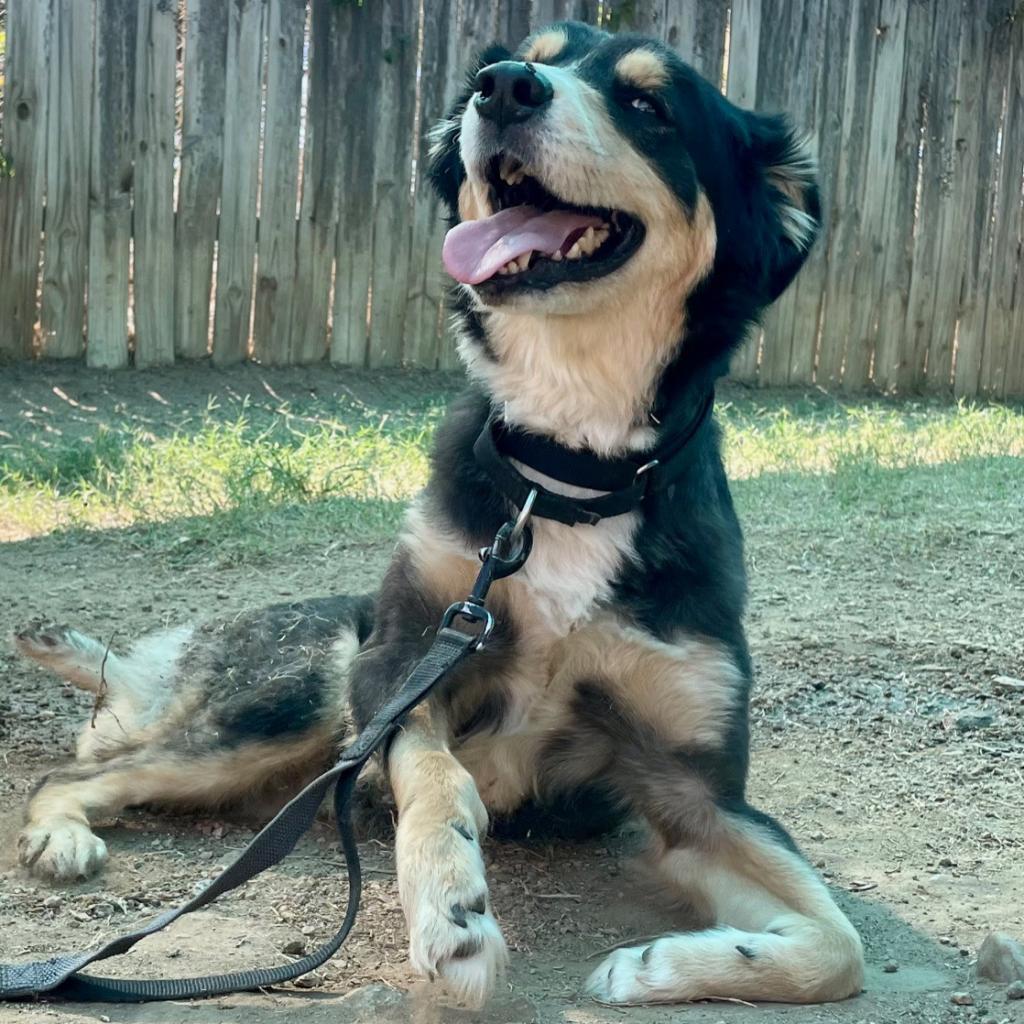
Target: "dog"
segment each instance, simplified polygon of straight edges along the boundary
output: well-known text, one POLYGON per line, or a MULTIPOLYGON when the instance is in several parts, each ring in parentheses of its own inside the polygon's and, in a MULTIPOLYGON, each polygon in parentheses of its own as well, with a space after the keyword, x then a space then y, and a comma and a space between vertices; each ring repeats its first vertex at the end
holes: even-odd
POLYGON ((515 52, 493 47, 481 55, 451 113, 431 134, 429 176, 451 218, 442 256, 455 284, 451 306, 469 386, 436 433, 429 484, 408 510, 390 567, 374 597, 336 596, 270 607, 234 618, 153 633, 120 654, 68 627, 37 623, 16 633, 16 649, 75 685, 104 695, 100 712, 80 737, 75 762, 44 777, 28 802, 19 860, 40 878, 68 882, 97 872, 108 854, 89 822, 135 804, 220 808, 272 790, 292 792, 330 764, 342 744, 361 730, 426 652, 444 609, 468 594, 479 567, 477 552, 519 508, 480 455, 480 445, 516 443, 497 454, 503 472, 537 490, 557 513, 532 516, 532 555, 518 574, 495 583, 488 602, 497 624, 490 640, 405 719, 381 765, 398 816, 394 851, 413 967, 476 1004, 492 992, 507 952, 490 900, 480 844, 491 822, 511 829, 522 814, 584 832, 621 813, 645 818, 661 879, 695 912, 703 927, 612 951, 586 982, 586 992, 604 1002, 630 1004, 721 997, 801 1003, 844 999, 861 990, 864 961, 859 937, 781 825, 745 799, 751 666, 743 626, 746 581, 740 532, 707 399, 750 329, 796 275, 821 226, 820 204, 810 147, 783 118, 740 110, 661 43, 565 22, 533 34, 515 52), (651 470, 652 486, 614 515, 593 512, 615 488, 582 485, 578 468, 651 470), (656 454, 674 447, 667 486, 656 454), (549 467, 572 465, 571 481, 549 467))

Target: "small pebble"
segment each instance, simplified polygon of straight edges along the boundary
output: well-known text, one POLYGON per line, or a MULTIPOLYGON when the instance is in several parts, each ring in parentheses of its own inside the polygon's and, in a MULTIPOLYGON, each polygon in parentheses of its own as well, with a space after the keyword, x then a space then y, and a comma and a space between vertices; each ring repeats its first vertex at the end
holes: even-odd
POLYGON ((1024 981, 1015 981, 1007 987, 1005 993, 1006 999, 1012 1001, 1024 999, 1024 981))
POLYGON ((287 942, 282 946, 281 950, 285 955, 301 956, 305 954, 306 948, 306 941, 303 939, 295 938, 287 942))
POLYGON ((897 963, 893 961, 889 961, 884 964, 882 969, 884 973, 888 973, 890 974, 895 973, 900 969, 897 963))
POLYGON ((966 732, 986 728, 992 725, 995 721, 995 717, 992 713, 984 712, 966 712, 957 717, 955 721, 956 728, 962 732, 966 732))
POLYGON ((55 909, 60 907, 63 902, 63 897, 59 895, 53 895, 46 898, 42 904, 45 909, 55 909))
POLYGON ((963 992, 958 992, 951 995, 950 1000, 954 1005, 967 1006, 972 1006, 974 1003, 974 999, 969 993, 963 992))
POLYGON ((301 976, 293 981, 293 983, 297 988, 308 989, 320 987, 324 984, 324 979, 322 975, 316 972, 312 972, 301 976))
POLYGON ((956 866, 956 862, 952 859, 947 856, 941 858, 938 863, 940 867, 952 867, 956 866))
POLYGON ((995 691, 1000 693, 1015 694, 1024 694, 1024 680, 1004 675, 994 676, 992 682, 992 686, 995 691))
POLYGON ((1024 945, 1006 933, 992 932, 987 936, 979 949, 976 970, 978 976, 990 980, 1007 984, 1011 984, 1016 981, 1024 981, 1024 945))

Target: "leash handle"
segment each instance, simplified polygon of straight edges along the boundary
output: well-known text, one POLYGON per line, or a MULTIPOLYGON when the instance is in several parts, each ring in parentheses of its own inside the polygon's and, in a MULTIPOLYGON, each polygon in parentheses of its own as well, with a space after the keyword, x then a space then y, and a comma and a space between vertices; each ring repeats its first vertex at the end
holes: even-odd
POLYGON ((0 964, 0 1001, 52 994, 67 999, 92 1002, 140 1002, 198 998, 268 987, 292 980, 321 966, 342 946, 356 921, 361 893, 361 868, 350 816, 351 797, 363 766, 400 726, 401 719, 465 658, 481 648, 495 622, 483 605, 491 583, 520 569, 531 551, 531 536, 523 523, 506 522, 490 547, 481 553, 483 563, 471 596, 447 609, 433 643, 399 689, 384 703, 358 737, 344 750, 334 766, 307 785, 253 839, 232 864, 191 899, 128 934, 113 939, 96 950, 54 955, 46 960, 19 964, 0 964), (92 963, 125 953, 143 939, 240 886, 287 856, 312 824, 323 800, 333 786, 338 834, 348 876, 348 897, 344 920, 334 936, 311 953, 295 961, 268 968, 190 978, 143 980, 111 978, 79 973, 92 963), (485 622, 481 633, 468 633, 452 627, 456 616, 485 622), (516 528, 522 536, 518 550, 501 556, 508 538, 516 528))

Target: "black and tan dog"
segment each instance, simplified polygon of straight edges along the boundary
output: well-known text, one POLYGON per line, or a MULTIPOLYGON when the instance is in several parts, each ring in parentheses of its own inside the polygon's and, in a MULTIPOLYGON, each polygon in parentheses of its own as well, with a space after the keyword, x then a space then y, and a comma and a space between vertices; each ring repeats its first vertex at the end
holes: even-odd
MULTIPOLYGON (((215 807, 307 780, 362 726, 425 651, 444 607, 466 595, 479 565, 476 552, 516 510, 473 450, 489 423, 607 467, 643 461, 694 434, 671 486, 653 487, 636 509, 577 526, 535 517, 533 554, 521 573, 494 586, 495 638, 410 717, 387 755, 386 771, 398 812, 396 858, 413 966, 471 1000, 487 996, 506 954, 490 903, 480 844, 489 822, 546 807, 570 825, 573 808, 603 803, 647 818, 659 872, 707 925, 610 954, 586 983, 589 993, 610 1002, 689 1000, 709 996, 802 1002, 842 999, 861 989, 863 952, 857 935, 779 824, 747 803, 749 659, 742 625, 745 591, 742 543, 713 426, 699 429, 701 407, 752 323, 793 279, 817 233, 820 216, 812 159, 783 119, 740 111, 660 44, 565 23, 528 38, 516 54, 489 50, 454 112, 433 134, 431 176, 453 218, 443 257, 454 279, 459 346, 472 383, 437 434, 430 483, 410 509, 390 568, 375 598, 334 597, 265 609, 243 617, 149 635, 126 654, 109 654, 102 674, 109 689, 105 711, 82 734, 76 763, 45 778, 30 800, 20 844, 21 861, 39 877, 68 881, 97 871, 107 855, 89 822, 138 803, 215 807)), ((17 649, 80 687, 98 689, 104 648, 71 628, 34 626, 16 635, 17 649)), ((518 459, 511 469, 572 501, 593 498, 518 459)))

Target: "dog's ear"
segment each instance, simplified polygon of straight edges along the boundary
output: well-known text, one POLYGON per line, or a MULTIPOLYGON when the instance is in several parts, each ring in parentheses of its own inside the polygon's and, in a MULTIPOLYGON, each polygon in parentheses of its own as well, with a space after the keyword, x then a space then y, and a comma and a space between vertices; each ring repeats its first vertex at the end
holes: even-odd
POLYGON ((475 91, 475 80, 478 73, 485 66, 511 58, 511 52, 505 47, 495 44, 482 50, 467 70, 463 85, 453 106, 445 118, 432 127, 428 133, 429 150, 428 175, 435 190, 447 207, 450 219, 456 219, 457 215, 459 189, 466 177, 459 150, 461 119, 467 104, 475 91))
POLYGON ((797 132, 784 117, 747 113, 747 152, 753 164, 748 171, 748 180, 754 192, 752 211, 756 222, 752 240, 761 251, 753 254, 763 266, 762 296, 766 305, 774 301, 789 285, 803 264, 821 229, 822 223, 816 159, 811 138, 797 132))

